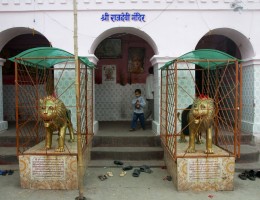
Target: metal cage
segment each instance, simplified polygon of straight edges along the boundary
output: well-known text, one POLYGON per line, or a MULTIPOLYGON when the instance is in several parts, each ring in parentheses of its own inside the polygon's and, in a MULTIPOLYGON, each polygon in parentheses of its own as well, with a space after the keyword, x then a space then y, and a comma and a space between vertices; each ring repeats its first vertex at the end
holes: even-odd
MULTIPOLYGON (((39 100, 48 95, 52 95, 56 98, 62 100, 66 107, 71 110, 72 116, 73 131, 76 137, 80 134, 81 142, 81 147, 83 151, 91 141, 93 134, 93 71, 94 65, 85 58, 81 57, 79 59, 79 70, 75 70, 74 56, 66 51, 60 49, 49 47, 43 47, 41 48, 35 48, 27 50, 10 59, 11 61, 15 62, 15 74, 16 122, 17 156, 27 154, 26 150, 41 142, 45 139, 45 130, 43 122, 39 115, 39 100)), ((72 154, 65 145, 65 152, 62 154, 72 154)), ((52 155, 47 149, 44 154, 47 155, 52 155)))
POLYGON ((178 115, 184 111, 189 111, 194 99, 200 95, 206 95, 210 97, 214 100, 215 110, 213 129, 213 143, 218 147, 228 152, 227 156, 240 157, 240 142, 241 122, 242 100, 242 66, 239 60, 229 55, 219 51, 213 50, 197 50, 188 53, 176 59, 165 64, 161 69, 161 97, 160 126, 160 133, 163 144, 173 158, 174 159, 188 157, 213 157, 218 155, 213 154, 195 155, 191 153, 185 153, 185 151, 181 153, 177 151, 179 144, 178 140, 184 128, 178 119, 178 115))

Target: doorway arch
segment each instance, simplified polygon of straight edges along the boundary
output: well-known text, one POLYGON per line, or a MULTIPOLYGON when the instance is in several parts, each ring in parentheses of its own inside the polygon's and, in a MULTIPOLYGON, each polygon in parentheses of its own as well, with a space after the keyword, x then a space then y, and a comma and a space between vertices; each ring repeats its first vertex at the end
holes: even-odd
POLYGON ((235 56, 236 55, 232 55, 232 51, 237 51, 238 54, 238 51, 240 55, 239 59, 249 59, 255 56, 255 55, 252 44, 251 43, 250 38, 248 38, 244 35, 236 30, 228 28, 219 28, 210 31, 203 36, 202 37, 197 44, 195 49, 205 48, 210 47, 218 50, 223 51, 233 56, 235 56), (231 49, 226 46, 222 46, 217 47, 216 45, 220 45, 216 43, 219 40, 223 42, 221 43, 225 45, 229 44, 233 44, 231 49), (237 48, 236 50, 232 49, 233 47, 237 48), (204 45, 201 43, 205 42, 205 44, 204 45))
POLYGON ((138 29, 126 27, 122 28, 120 26, 120 29, 116 28, 109 29, 101 34, 94 42, 91 47, 90 52, 96 56, 99 60, 97 63, 97 68, 95 72, 95 113, 95 117, 97 121, 130 121, 132 117, 132 110, 131 101, 135 89, 141 89, 142 94, 145 98, 145 80, 148 73, 148 69, 151 65, 150 60, 158 51, 157 47, 151 37, 138 29), (104 42, 110 40, 120 40, 121 44, 121 54, 117 55, 114 55, 110 58, 108 57, 112 55, 101 55, 97 51, 104 42), (131 52, 135 52, 135 51, 144 56, 143 71, 140 73, 132 73, 129 69, 129 61, 131 57, 131 52), (104 72, 105 68, 115 70, 113 77, 116 76, 115 80, 110 82, 108 81, 104 81, 104 72))
MULTIPOLYGON (((256 115, 255 109, 257 109, 255 103, 252 103, 251 99, 259 98, 257 93, 254 90, 255 81, 257 80, 255 73, 255 68, 253 62, 255 54, 253 46, 249 38, 244 35, 236 30, 228 28, 220 28, 212 30, 203 36, 196 45, 196 49, 207 48, 217 49, 218 50, 223 51, 237 58, 242 60, 243 65, 242 84, 242 90, 247 92, 242 92, 242 99, 243 103, 241 120, 241 130, 248 133, 252 133, 256 123, 255 119, 256 115)), ((199 79, 200 75, 196 73, 196 80, 199 79)))
POLYGON ((3 38, 0 42, 0 58, 6 59, 2 69, 3 94, 3 119, 7 121, 15 121, 15 94, 14 96, 15 91, 14 86, 15 88, 14 81, 15 78, 14 73, 14 63, 8 60, 8 58, 12 57, 28 49, 36 47, 46 47, 51 46, 49 40, 43 35, 39 32, 30 28, 20 27, 13 28, 0 32, 0 38, 3 38))
POLYGON ((156 56, 158 53, 158 49, 156 44, 152 38, 146 33, 136 28, 130 27, 120 27, 120 29, 117 27, 109 29, 108 29, 98 36, 92 44, 90 48, 90 53, 93 54, 94 54, 95 50, 101 41, 102 41, 106 38, 111 36, 112 35, 120 33, 121 34, 130 34, 135 35, 145 40, 152 48, 156 56))

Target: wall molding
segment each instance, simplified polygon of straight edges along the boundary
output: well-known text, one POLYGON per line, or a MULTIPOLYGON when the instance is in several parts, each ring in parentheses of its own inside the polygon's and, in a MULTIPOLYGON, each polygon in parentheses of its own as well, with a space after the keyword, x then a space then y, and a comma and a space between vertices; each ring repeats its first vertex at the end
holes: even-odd
MULTIPOLYGON (((119 10, 133 10, 133 5, 135 9, 142 10, 165 10, 166 5, 168 10, 180 10, 184 9, 191 10, 233 10, 231 4, 236 0, 186 0, 179 0, 175 1, 171 0, 128 0, 108 0, 104 1, 100 0, 78 0, 78 10, 104 10, 108 9, 119 10), (115 9, 115 3, 118 6, 115 9)), ((24 11, 49 10, 73 10, 73 1, 71 0, 22 0, 16 0, 12 1, 6 0, 2 0, 0 3, 0 11, 15 11, 19 12, 24 11)), ((240 12, 244 12, 250 10, 260 10, 260 2, 257 0, 244 0, 243 5, 247 8, 240 12)))

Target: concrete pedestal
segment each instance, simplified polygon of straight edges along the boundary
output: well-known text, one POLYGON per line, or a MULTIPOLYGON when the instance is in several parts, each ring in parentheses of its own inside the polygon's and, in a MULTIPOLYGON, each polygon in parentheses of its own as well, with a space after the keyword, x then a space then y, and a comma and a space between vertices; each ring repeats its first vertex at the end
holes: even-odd
MULTIPOLYGON (((66 190, 78 189, 78 178, 77 169, 78 165, 77 160, 77 142, 70 143, 66 141, 66 148, 65 152, 60 153, 55 151, 57 143, 56 139, 53 137, 53 145, 52 149, 47 151, 44 149, 45 141, 43 141, 25 152, 24 154, 19 156, 19 161, 20 177, 21 187, 29 189, 68 189, 66 190)), ((90 148, 88 147, 83 153, 85 154, 85 158, 89 159, 89 152, 90 148)), ((86 166, 86 159, 84 162, 84 169, 86 166)))
POLYGON ((168 151, 165 148, 165 152, 164 156, 168 171, 172 177, 175 185, 178 191, 185 191, 189 190, 194 191, 224 191, 233 190, 234 186, 233 182, 234 178, 235 160, 234 157, 229 157, 229 154, 225 151, 214 145, 213 148, 214 152, 214 157, 207 157, 203 152, 205 149, 205 144, 196 145, 196 153, 184 153, 188 146, 188 143, 177 143, 177 155, 182 157, 174 161, 168 151))

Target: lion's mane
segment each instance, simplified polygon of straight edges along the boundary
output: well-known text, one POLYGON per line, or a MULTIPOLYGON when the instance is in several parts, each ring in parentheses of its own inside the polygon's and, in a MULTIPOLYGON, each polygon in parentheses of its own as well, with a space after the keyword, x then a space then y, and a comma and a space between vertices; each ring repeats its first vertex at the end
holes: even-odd
POLYGON ((40 108, 44 108, 47 106, 51 106, 54 108, 53 112, 48 112, 47 116, 45 113, 44 115, 44 109, 40 109, 40 115, 44 122, 45 123, 50 123, 50 128, 57 130, 60 127, 65 123, 67 123, 67 110, 63 102, 60 100, 52 96, 48 96, 41 99, 40 104, 40 108))
POLYGON ((197 130, 196 133, 202 132, 210 128, 213 123, 214 117, 214 103, 213 99, 209 98, 196 98, 189 113, 189 118, 190 128, 195 129, 197 130))

